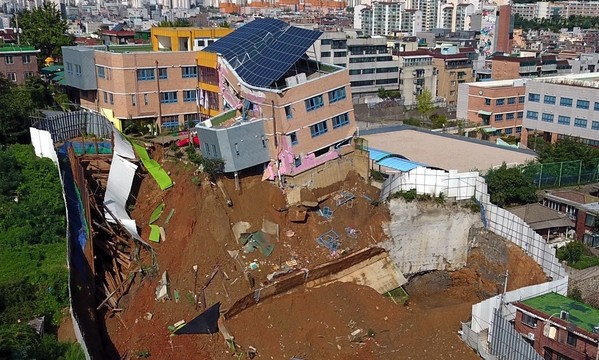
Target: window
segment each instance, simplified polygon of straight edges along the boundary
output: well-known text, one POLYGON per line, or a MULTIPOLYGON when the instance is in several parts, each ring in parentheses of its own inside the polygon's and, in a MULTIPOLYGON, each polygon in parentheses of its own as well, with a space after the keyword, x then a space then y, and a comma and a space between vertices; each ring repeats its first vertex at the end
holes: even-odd
POLYGON ((77 64, 75 64, 75 72, 76 76, 82 77, 81 76, 81 66, 77 64))
POLYGON ((166 80, 168 77, 167 68, 159 68, 158 71, 159 75, 159 79, 164 80, 166 80))
POLYGON ((172 91, 170 92, 161 92, 160 95, 160 102, 163 103, 176 103, 177 101, 177 93, 176 91, 172 91))
POLYGON ((67 68, 67 73, 72 74, 73 72, 73 68, 72 63, 67 62, 66 64, 67 68))
POLYGON ((577 100, 576 105, 577 108, 582 109, 589 109, 590 103, 589 101, 585 100, 577 100))
POLYGON ((537 325, 537 319, 534 317, 524 313, 522 313, 522 323, 531 327, 536 327, 537 325))
POLYGON ((132 94, 131 97, 131 102, 132 106, 136 106, 136 94, 132 94))
POLYGON ((529 110, 528 112, 527 110, 527 119, 536 120, 538 119, 538 112, 529 110))
POLYGON ((553 114, 543 113, 542 114, 542 121, 547 122, 553 122, 554 120, 554 116, 553 114))
POLYGON ((456 85, 456 81, 455 80, 451 80, 450 82, 450 86, 452 86, 452 87, 456 85))
POLYGON ((321 52, 321 57, 329 57, 331 56, 331 52, 321 52))
POLYGON ((525 101, 525 96, 519 96, 519 103, 524 103, 525 101))
POLYGON ((26 79, 30 78, 34 76, 34 73, 30 71, 26 71, 28 72, 24 72, 24 75, 26 79))
POLYGON ((291 105, 287 105, 286 107, 285 105, 285 110, 286 118, 288 119, 292 119, 293 117, 291 105))
POLYGON ((197 67, 195 66, 186 66, 181 68, 182 74, 182 78, 197 78, 198 74, 197 67))
POLYGON ((197 125, 200 121, 198 115, 198 114, 193 113, 195 114, 184 114, 184 125, 189 128, 194 126, 197 125))
POLYGON ((577 340, 577 336, 574 334, 570 332, 568 332, 567 337, 567 344, 571 345, 572 346, 576 346, 577 340))
POLYGON ((556 102, 556 96, 548 95, 544 95, 544 103, 547 104, 555 104, 556 102))
POLYGON ((112 93, 110 93, 109 96, 110 104, 114 104, 114 97, 112 93))
POLYGON ((108 96, 107 92, 103 92, 103 97, 104 103, 108 103, 108 96))
POLYGON ((587 214, 585 220, 585 226, 589 227, 593 227, 595 223, 595 216, 591 215, 592 214, 587 214))
POLYGON ((301 157, 299 156, 295 158, 294 163, 294 167, 296 167, 296 168, 302 165, 301 157))
POLYGON ((154 80, 155 78, 154 69, 138 69, 137 72, 137 80, 141 81, 148 80, 154 80))
POLYGON ((491 104, 491 99, 486 98, 485 101, 485 105, 490 106, 491 104))
POLYGON ((305 100, 306 111, 311 111, 319 108, 323 106, 324 105, 323 100, 323 96, 319 95, 305 100))
POLYGON ((595 111, 599 111, 599 102, 595 102, 594 105, 594 109, 595 111))
POLYGON ((599 130, 599 121, 592 121, 592 124, 591 129, 595 130, 599 130))
POLYGON ((505 130, 505 134, 508 135, 512 134, 513 130, 512 128, 506 128, 505 130))
POLYGON ((505 99, 496 99, 496 106, 503 106, 505 103, 505 99))
POLYGON ((347 52, 334 52, 334 57, 345 57, 347 56, 347 52))
POLYGON ((289 138, 291 143, 291 145, 297 145, 298 143, 297 133, 295 132, 293 132, 289 134, 289 138))
POLYGON ((495 121, 502 121, 503 119, 503 114, 496 114, 495 117, 495 121))
POLYGON ((8 80, 15 82, 17 81, 17 78, 16 73, 12 72, 11 73, 7 73, 7 76, 8 80))
POLYGON ((102 66, 98 66, 97 73, 98 73, 98 77, 101 78, 105 78, 105 68, 102 66))
POLYGON ((508 103, 509 105, 513 105, 516 104, 516 99, 515 97, 512 97, 508 98, 508 103))
POLYGON ((561 106, 572 107, 572 98, 568 98, 562 97, 560 99, 560 104, 561 106))
POLYGON ((516 133, 521 133, 522 131, 522 127, 520 126, 518 127, 516 127, 516 133))
POLYGON ((574 125, 575 127, 586 128, 587 128, 587 123, 589 122, 585 119, 577 118, 575 118, 574 125))
POLYGON ((333 103, 342 100, 346 98, 346 94, 345 87, 342 87, 329 92, 328 93, 329 103, 333 103))
POLYGON ((197 94, 196 90, 183 90, 183 101, 186 102, 195 102, 197 99, 197 94))
POLYGON ((509 120, 513 120, 515 117, 515 113, 507 113, 506 115, 506 119, 509 120))
POLYGON ((518 119, 522 119, 523 117, 523 112, 521 111, 517 113, 517 117, 518 119))
POLYGON ((371 69, 362 69, 362 74, 371 74, 375 73, 375 69, 373 68, 369 68, 371 69))
POLYGON ((310 126, 311 136, 314 137, 324 134, 328 132, 328 129, 326 120, 310 126))
POLYGON ((357 69, 359 70, 349 70, 349 75, 357 75, 361 74, 361 70, 357 69))
POLYGON ((540 102, 540 95, 538 94, 533 93, 529 93, 528 98, 529 101, 534 102, 540 102))
POLYGON ((24 55, 23 54, 22 59, 23 64, 27 64, 31 63, 31 56, 29 55, 24 55))
POLYGON ((334 129, 338 128, 345 125, 349 124, 349 118, 347 113, 346 113, 339 115, 332 118, 333 128, 334 129))
POLYGON ((144 94, 144 104, 147 106, 149 103, 148 94, 144 94))
POLYGON ((6 55, 5 58, 5 63, 8 64, 14 64, 14 60, 13 56, 9 55, 6 55))
POLYGON ((566 116, 560 116, 562 115, 558 116, 558 124, 565 125, 570 125, 570 117, 566 116))

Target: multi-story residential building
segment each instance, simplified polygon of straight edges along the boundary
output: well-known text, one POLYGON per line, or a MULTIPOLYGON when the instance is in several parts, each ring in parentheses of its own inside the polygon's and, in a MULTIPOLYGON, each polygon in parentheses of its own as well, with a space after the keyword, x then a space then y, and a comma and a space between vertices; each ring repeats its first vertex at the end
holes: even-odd
POLYGON ((418 9, 411 9, 407 8, 404 2, 385 2, 375 1, 369 6, 361 7, 360 15, 355 17, 355 21, 359 21, 359 24, 354 24, 354 27, 361 29, 368 35, 389 35, 394 32, 399 31, 405 32, 414 35, 418 32, 422 31, 423 21, 422 11, 418 9))
POLYGON ((18 84, 24 84, 27 78, 38 75, 38 66, 37 57, 40 51, 31 46, 20 46, 12 44, 10 45, 0 45, 0 74, 5 77, 5 78, 18 84))
POLYGON ((551 2, 537 2, 535 3, 526 3, 512 4, 512 12, 517 15, 527 20, 544 19, 548 19, 553 15, 551 11, 552 7, 550 6, 551 2))
POLYGON ((224 172, 234 172, 261 165, 266 178, 284 180, 340 156, 344 151, 351 151, 350 143, 356 128, 351 97, 350 79, 348 69, 314 60, 304 56, 321 35, 320 31, 297 28, 275 19, 257 19, 203 49, 218 56, 218 80, 225 112, 207 120, 196 127, 201 145, 201 152, 205 157, 225 159, 224 172))
POLYGON ((433 64, 433 58, 429 50, 417 50, 416 51, 394 52, 399 62, 400 73, 399 74, 399 89, 403 105, 408 106, 416 105, 417 101, 417 96, 425 90, 429 90, 433 96, 437 93, 437 74, 433 64))
POLYGON ((576 54, 574 58, 568 59, 567 60, 572 69, 571 69, 573 74, 584 73, 590 73, 599 71, 599 53, 583 53, 579 54, 576 54))
POLYGON ((476 11, 476 6, 473 4, 468 2, 448 1, 445 3, 440 3, 439 8, 437 22, 437 28, 449 29, 453 32, 463 30, 470 30, 471 22, 470 18, 476 11))
POLYGON ((383 37, 362 37, 355 31, 346 31, 342 32, 324 32, 320 38, 315 44, 316 52, 316 57, 312 56, 322 62, 349 68, 350 81, 354 103, 362 103, 368 99, 377 97, 377 93, 380 88, 387 90, 398 90, 399 76, 399 66, 398 61, 393 59, 391 52, 387 45, 387 39, 383 37))
POLYGON ((471 27, 469 30, 480 31, 479 43, 477 47, 482 55, 487 56, 499 52, 511 53, 512 48, 513 30, 513 17, 511 13, 511 5, 485 5, 481 11, 471 16, 471 27))
POLYGON ((480 124, 484 131, 486 131, 489 137, 494 136, 510 136, 519 137, 522 130, 522 120, 524 115, 525 97, 525 82, 521 80, 501 80, 499 81, 492 81, 465 83, 459 85, 456 118, 475 124, 480 124))
POLYGON ((429 31, 437 27, 437 16, 439 9, 440 2, 437 0, 406 0, 406 9, 418 10, 422 12, 422 30, 429 31))
POLYGON ((597 90, 599 86, 599 73, 591 73, 587 74, 574 74, 550 78, 540 78, 526 83, 526 99, 523 125, 526 131, 542 132, 547 140, 554 142, 563 137, 568 136, 576 137, 587 143, 595 146, 599 145, 599 101, 597 97, 597 90))
POLYGON ((599 337, 599 310, 583 303, 569 298, 554 292, 551 292, 512 304, 516 310, 514 325, 516 331, 520 333, 523 337, 544 359, 553 360, 569 359, 574 360, 582 360, 595 359, 598 351, 599 337))
POLYGON ((437 91, 436 95, 444 99, 446 106, 451 108, 455 108, 457 104, 458 92, 458 88, 459 84, 472 82, 475 81, 472 59, 476 57, 475 49, 471 48, 465 48, 459 49, 456 47, 447 47, 432 52, 433 60, 433 64, 437 73, 437 91))
MULTIPOLYGON (((501 55, 495 55, 486 61, 487 72, 491 72, 491 78, 495 80, 499 80, 523 78, 530 78, 552 76, 571 72, 571 66, 567 60, 560 60, 554 55, 545 55, 537 54, 537 56, 518 57, 501 55)), ((485 73, 485 69, 481 69, 481 74, 485 73)))

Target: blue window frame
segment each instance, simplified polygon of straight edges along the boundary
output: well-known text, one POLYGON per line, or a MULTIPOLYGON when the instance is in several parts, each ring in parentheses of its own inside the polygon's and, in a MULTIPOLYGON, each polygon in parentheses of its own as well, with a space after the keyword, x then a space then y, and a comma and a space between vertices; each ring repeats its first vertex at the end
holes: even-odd
POLYGON ((159 79, 164 80, 166 80, 168 77, 168 72, 167 68, 159 68, 158 71, 159 75, 159 79))
POLYGON ((576 118, 575 118, 574 122, 574 126, 577 127, 583 128, 587 128, 588 121, 586 119, 576 118))
POLYGON ((333 103, 342 100, 346 98, 346 94, 345 87, 342 87, 329 92, 328 93, 329 103, 333 103))
POLYGON ((495 117, 495 121, 502 121, 503 119, 503 114, 496 114, 495 117))
POLYGON ((556 96, 548 95, 544 95, 544 103, 547 104, 555 104, 556 102, 556 96))
POLYGON ((486 98, 485 101, 485 105, 490 106, 491 104, 491 99, 486 98))
POLYGON ((182 74, 182 78, 197 78, 198 71, 196 66, 185 66, 181 68, 182 74))
POLYGON ((530 93, 529 93, 528 97, 528 101, 535 102, 540 102, 540 94, 530 93))
POLYGON ((558 124, 563 125, 567 125, 569 126, 571 121, 570 117, 566 116, 564 116, 560 115, 559 117, 558 115, 558 124))
POLYGON ((585 100, 577 100, 576 105, 577 108, 582 109, 589 109, 590 103, 589 101, 585 100))
POLYGON ((519 96, 519 103, 524 103, 525 101, 525 96, 519 96))
POLYGON ((592 121, 591 129, 595 130, 599 130, 599 121, 592 121))
POLYGON ((551 122, 551 124, 554 120, 554 115, 552 114, 546 113, 542 113, 542 117, 541 120, 545 122, 551 122))
POLYGON ((496 99, 496 106, 503 106, 505 103, 505 99, 496 99))
POLYGON ((508 105, 512 105, 516 104, 516 99, 515 97, 511 97, 509 98, 508 99, 508 105))
POLYGON ((293 117, 293 115, 291 105, 287 105, 286 107, 285 105, 285 110, 286 118, 288 119, 292 119, 293 117))
POLYGON ((594 109, 595 111, 599 111, 599 102, 595 102, 594 105, 594 109))
POLYGON ((311 111, 319 108, 323 106, 324 106, 323 98, 322 94, 305 100, 306 111, 311 111))
POLYGON ((513 120, 515 117, 515 113, 507 113, 506 116, 506 120, 513 120))
POLYGON ((560 104, 561 106, 572 107, 573 100, 572 99, 572 98, 560 97, 560 104))
POLYGON ((102 66, 98 66, 98 77, 101 78, 105 78, 105 68, 102 66))
POLYGON ((183 101, 186 102, 195 102, 197 99, 197 94, 196 90, 183 90, 183 101))
POLYGON ((313 138, 326 133, 328 132, 327 120, 320 122, 310 126, 311 135, 313 138))
POLYGON ((297 133, 295 132, 293 132, 289 134, 289 138, 290 138, 291 145, 297 145, 298 143, 297 133))
POLYGON ((349 118, 347 113, 346 113, 339 115, 332 118, 333 128, 334 129, 338 128, 345 125, 349 124, 349 118))
POLYGON ((137 72, 137 80, 143 81, 146 80, 155 80, 155 76, 154 69, 138 69, 137 72))
POLYGON ((520 111, 517 113, 517 117, 518 119, 522 119, 523 117, 523 111, 520 111))
POLYGON ((176 91, 173 91, 169 92, 161 92, 160 95, 160 102, 163 103, 176 103, 178 100, 176 91))
POLYGON ((505 134, 508 135, 512 134, 513 130, 512 128, 506 128, 505 130, 505 134))
POLYGON ((521 133, 522 131, 522 127, 520 126, 521 127, 516 127, 516 133, 521 133))
POLYGON ((538 112, 529 110, 527 113, 526 118, 529 119, 534 120, 538 120, 538 112))

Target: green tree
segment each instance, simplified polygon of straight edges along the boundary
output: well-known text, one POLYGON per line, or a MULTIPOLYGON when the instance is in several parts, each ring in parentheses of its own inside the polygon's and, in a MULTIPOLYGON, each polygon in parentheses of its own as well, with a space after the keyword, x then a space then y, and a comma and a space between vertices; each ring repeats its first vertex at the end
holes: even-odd
POLYGON ((192 27, 193 25, 190 21, 189 19, 183 18, 178 18, 174 21, 168 21, 166 20, 161 22, 156 26, 161 27, 192 27))
POLYGON ((31 93, 25 86, 18 86, 0 75, 0 144, 20 143, 29 142, 28 129, 30 125, 30 121, 29 116, 32 115, 34 108, 31 93))
POLYGON ((539 162, 543 163, 569 161, 578 160, 582 160, 584 167, 593 166, 593 160, 599 158, 599 149, 595 148, 583 143, 576 138, 566 137, 553 144, 549 144, 537 150, 539 155, 538 158, 539 162))
POLYGON ((582 242, 576 241, 572 241, 567 244, 559 249, 557 252, 557 256, 560 261, 566 261, 569 265, 578 262, 582 257, 584 253, 585 248, 582 242))
POLYGON ((416 96, 417 108, 418 112, 425 118, 428 119, 433 111, 434 109, 433 97, 431 91, 425 88, 421 93, 416 96))
POLYGON ((537 201, 535 190, 532 180, 523 173, 520 168, 516 167, 508 168, 504 162, 500 168, 489 170, 486 175, 486 180, 490 196, 491 202, 501 207, 518 204, 525 204, 532 203, 537 201))
POLYGON ((65 46, 73 45, 73 37, 66 34, 68 27, 66 20, 63 19, 57 5, 46 0, 42 5, 31 10, 27 9, 23 10, 19 15, 19 24, 22 29, 21 42, 30 44, 40 50, 40 61, 49 56, 60 59, 62 51, 60 47, 65 46))

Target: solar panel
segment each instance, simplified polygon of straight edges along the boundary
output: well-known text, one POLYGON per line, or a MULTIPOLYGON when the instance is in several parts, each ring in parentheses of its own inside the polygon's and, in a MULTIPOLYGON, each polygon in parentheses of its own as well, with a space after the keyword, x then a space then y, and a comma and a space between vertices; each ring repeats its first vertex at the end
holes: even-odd
POLYGON ((320 31, 311 30, 295 27, 276 19, 255 19, 232 33, 216 41, 203 50, 216 53, 224 57, 244 81, 251 85, 259 87, 268 87, 283 75, 305 54, 308 49, 321 35, 320 31))

